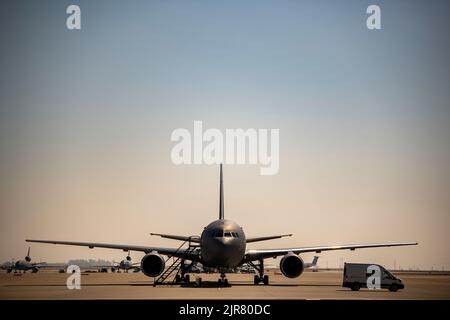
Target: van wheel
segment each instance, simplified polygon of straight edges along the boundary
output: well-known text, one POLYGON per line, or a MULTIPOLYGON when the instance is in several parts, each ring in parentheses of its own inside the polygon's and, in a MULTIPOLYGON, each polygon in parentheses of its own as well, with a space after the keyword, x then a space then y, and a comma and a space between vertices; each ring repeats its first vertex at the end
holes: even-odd
POLYGON ((357 282, 353 283, 353 284, 351 288, 352 291, 359 291, 361 286, 360 285, 358 282, 357 282))
POLYGON ((398 291, 398 286, 394 284, 390 286, 389 291, 394 292, 398 291))

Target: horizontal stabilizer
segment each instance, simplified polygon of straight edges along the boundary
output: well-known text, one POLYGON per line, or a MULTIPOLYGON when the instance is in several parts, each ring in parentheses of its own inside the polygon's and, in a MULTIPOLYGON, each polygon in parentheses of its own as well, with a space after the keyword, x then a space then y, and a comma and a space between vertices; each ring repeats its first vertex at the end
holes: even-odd
POLYGON ((184 241, 188 241, 196 243, 199 243, 200 241, 200 237, 198 236, 182 236, 165 234, 151 233, 149 234, 155 236, 161 236, 159 237, 166 238, 176 240, 184 241))
POLYGON ((293 235, 291 234, 285 234, 283 235, 268 236, 262 237, 247 238, 246 241, 247 243, 263 241, 275 239, 278 239, 284 237, 289 237, 293 235))

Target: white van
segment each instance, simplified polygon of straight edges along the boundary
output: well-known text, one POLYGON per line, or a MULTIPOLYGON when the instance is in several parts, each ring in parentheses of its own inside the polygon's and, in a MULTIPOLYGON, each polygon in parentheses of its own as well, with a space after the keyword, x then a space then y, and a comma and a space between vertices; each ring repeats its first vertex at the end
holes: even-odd
POLYGON ((375 264, 349 263, 344 263, 343 283, 343 287, 351 288, 353 291, 357 291, 363 287, 367 288, 367 280, 373 273, 373 271, 370 271, 370 266, 378 266, 381 272, 380 287, 383 288, 388 289, 393 292, 394 292, 400 289, 404 289, 404 285, 402 282, 402 280, 396 277, 382 266, 375 264))

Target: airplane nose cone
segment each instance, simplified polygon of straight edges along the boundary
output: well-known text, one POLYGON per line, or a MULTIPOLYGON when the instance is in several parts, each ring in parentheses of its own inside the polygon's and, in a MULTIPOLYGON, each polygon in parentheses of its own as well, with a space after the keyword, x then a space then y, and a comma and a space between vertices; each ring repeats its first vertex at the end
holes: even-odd
POLYGON ((215 239, 215 243, 218 247, 225 248, 229 248, 231 251, 234 246, 234 244, 233 239, 229 238, 217 238, 215 239))
POLYGON ((219 245, 223 245, 222 246, 226 244, 226 239, 224 238, 217 238, 215 239, 217 244, 219 245))

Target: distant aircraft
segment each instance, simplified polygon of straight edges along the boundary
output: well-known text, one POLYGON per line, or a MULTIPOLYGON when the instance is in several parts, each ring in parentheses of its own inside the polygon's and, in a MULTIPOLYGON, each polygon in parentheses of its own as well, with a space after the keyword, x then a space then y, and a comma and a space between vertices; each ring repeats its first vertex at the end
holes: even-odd
POLYGON ((120 263, 112 266, 111 269, 112 272, 114 272, 122 270, 126 272, 130 271, 128 270, 134 270, 132 271, 136 272, 140 271, 140 266, 139 268, 140 263, 132 263, 131 255, 129 250, 126 258, 120 261, 120 263))
MULTIPOLYGON (((153 234, 166 238, 189 242, 189 248, 175 248, 131 245, 103 243, 45 240, 25 240, 29 242, 33 242, 68 245, 105 248, 137 251, 146 253, 141 261, 141 269, 146 276, 153 277, 164 276, 167 272, 172 270, 172 265, 165 271, 166 260, 161 255, 179 258, 183 267, 185 259, 194 262, 199 262, 205 267, 217 268, 220 273, 219 285, 228 285, 226 274, 227 270, 247 263, 257 269, 258 273, 254 275, 254 284, 263 283, 269 285, 269 276, 264 274, 264 259, 283 256, 280 262, 281 273, 290 279, 300 276, 305 268, 305 264, 299 254, 310 252, 322 253, 322 251, 352 249, 417 245, 417 242, 360 244, 301 247, 274 249, 247 249, 246 244, 280 238, 291 235, 280 235, 246 238, 243 228, 233 221, 224 219, 224 206, 222 165, 220 165, 219 219, 212 222, 203 229, 201 236, 186 236, 163 234, 153 234)), ((182 280, 189 283, 189 276, 186 272, 186 268, 180 268, 182 280)))
POLYGON ((5 262, 1 264, 0 269, 1 270, 7 270, 11 269, 14 265, 14 261, 9 261, 11 262, 7 261, 9 262, 5 262))
POLYGON ((26 256, 23 260, 19 260, 14 263, 11 263, 9 267, 6 267, 8 273, 14 272, 15 273, 22 271, 24 273, 27 271, 31 270, 32 274, 38 272, 40 268, 46 268, 50 267, 44 262, 38 263, 33 263, 31 262, 30 251, 30 247, 28 247, 27 255, 26 256))
POLYGON ((201 273, 205 272, 205 270, 201 264, 202 263, 196 262, 195 263, 188 265, 186 268, 187 273, 201 273))
POLYGON ((318 267, 317 263, 319 258, 318 256, 314 256, 314 257, 311 263, 304 263, 304 268, 310 268, 313 272, 317 272, 318 271, 318 267))

